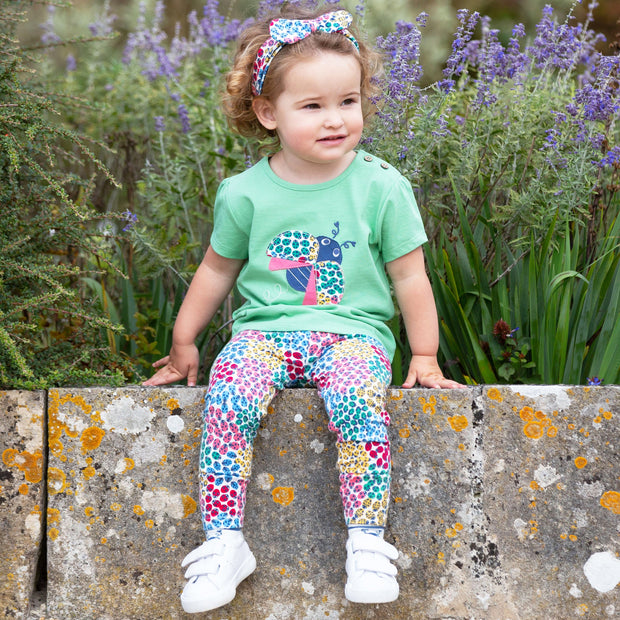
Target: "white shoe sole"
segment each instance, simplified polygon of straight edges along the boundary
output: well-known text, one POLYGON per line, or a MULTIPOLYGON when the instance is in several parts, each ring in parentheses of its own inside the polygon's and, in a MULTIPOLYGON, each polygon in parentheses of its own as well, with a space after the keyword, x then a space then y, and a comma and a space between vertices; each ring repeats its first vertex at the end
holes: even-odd
POLYGON ((394 602, 398 599, 399 593, 398 588, 395 592, 375 593, 366 590, 362 591, 351 588, 347 584, 345 587, 345 596, 347 600, 354 603, 373 604, 378 604, 394 602))
POLYGON ((181 603, 185 612, 190 613, 200 613, 212 610, 223 606, 229 603, 235 598, 237 586, 245 579, 255 571, 256 567, 256 558, 251 554, 239 568, 237 572, 233 577, 233 583, 231 587, 220 591, 207 598, 199 597, 195 597, 190 599, 181 595, 181 603))

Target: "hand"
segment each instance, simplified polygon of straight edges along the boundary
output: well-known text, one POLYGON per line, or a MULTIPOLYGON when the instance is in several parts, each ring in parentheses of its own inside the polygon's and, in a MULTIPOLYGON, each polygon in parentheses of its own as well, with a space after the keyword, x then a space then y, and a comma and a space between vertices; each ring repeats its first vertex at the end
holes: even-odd
POLYGON ((465 388, 466 386, 455 381, 445 378, 442 373, 437 361, 436 356, 413 355, 406 380, 401 387, 406 388, 413 388, 417 381, 420 386, 431 388, 465 388))
POLYGON ((169 355, 153 363, 153 368, 160 368, 151 378, 143 382, 143 386, 155 386, 167 384, 179 381, 187 377, 187 386, 196 386, 199 363, 199 353, 197 347, 193 343, 189 345, 173 345, 169 355))

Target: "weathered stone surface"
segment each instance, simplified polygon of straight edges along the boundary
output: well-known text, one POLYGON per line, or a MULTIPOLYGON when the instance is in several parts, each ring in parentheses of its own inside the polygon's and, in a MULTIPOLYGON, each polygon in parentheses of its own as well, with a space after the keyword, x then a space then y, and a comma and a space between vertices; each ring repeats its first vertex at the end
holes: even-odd
MULTIPOLYGON (((341 513, 334 441, 321 403, 313 390, 287 390, 276 398, 257 438, 244 530, 258 561, 257 571, 240 585, 234 603, 202 617, 221 620, 338 618, 344 620, 422 618, 513 620, 617 617, 620 607, 614 581, 620 579, 619 502, 617 441, 620 388, 484 387, 460 391, 392 390, 389 403, 394 468, 391 510, 386 537, 399 548, 400 599, 390 605, 366 606, 348 603, 343 596, 346 533, 341 513)), ((49 393, 50 462, 48 528, 48 615, 55 620, 185 618, 177 599, 184 582, 179 564, 184 555, 202 541, 197 499, 197 460, 200 440, 203 388, 54 390, 49 393)))
POLYGON ((2 458, 0 464, 0 618, 26 618, 34 588, 42 533, 42 520, 45 503, 45 493, 43 480, 44 462, 45 392, 0 391, 0 453, 2 458))
POLYGON ((197 490, 196 468, 201 432, 202 389, 174 389, 166 391, 151 389, 118 389, 50 390, 48 413, 49 437, 48 502, 48 590, 47 611, 50 618, 65 619, 179 618, 178 592, 181 581, 179 561, 199 537, 201 526, 196 504, 197 490))
MULTIPOLYGON (((488 576, 513 593, 515 617, 575 618, 584 617, 601 619, 620 616, 618 588, 605 592, 604 579, 597 575, 590 582, 584 573, 584 567, 589 560, 600 566, 606 560, 595 554, 604 553, 614 559, 620 552, 620 505, 618 420, 620 416, 620 396, 618 387, 515 386, 499 388, 485 388, 479 404, 484 414, 484 438, 481 446, 484 457, 484 512, 488 521, 486 530, 487 568, 495 568, 488 576), (491 543, 496 555, 489 554, 491 543)), ((615 574, 615 583, 620 582, 620 559, 608 571, 615 574)))

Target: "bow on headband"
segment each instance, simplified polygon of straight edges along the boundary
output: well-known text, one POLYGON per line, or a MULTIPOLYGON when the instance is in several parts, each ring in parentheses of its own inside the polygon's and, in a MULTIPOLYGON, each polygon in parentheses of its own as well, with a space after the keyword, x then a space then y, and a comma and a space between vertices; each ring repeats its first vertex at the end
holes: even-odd
POLYGON ((340 33, 352 42, 355 48, 359 50, 359 45, 347 28, 352 24, 352 16, 346 10, 339 10, 334 12, 328 12, 314 19, 303 20, 277 19, 272 20, 270 24, 270 37, 259 49, 253 66, 252 85, 252 93, 257 96, 261 94, 264 81, 270 64, 275 56, 285 45, 295 43, 304 39, 318 31, 328 33, 340 33))

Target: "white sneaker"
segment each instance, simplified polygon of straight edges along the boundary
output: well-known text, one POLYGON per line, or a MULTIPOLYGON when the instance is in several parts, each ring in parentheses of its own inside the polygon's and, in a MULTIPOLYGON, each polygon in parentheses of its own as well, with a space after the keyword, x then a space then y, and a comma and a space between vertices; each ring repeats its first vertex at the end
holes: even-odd
POLYGON ((234 599, 237 585, 256 569, 256 561, 240 530, 220 530, 211 534, 209 539, 186 556, 182 563, 182 567, 189 565, 184 577, 189 579, 181 595, 181 602, 184 610, 189 613, 205 612, 225 605, 234 599))
POLYGON ((387 603, 397 600, 399 593, 399 586, 396 580, 397 568, 389 561, 397 559, 398 555, 396 548, 379 537, 371 534, 365 533, 358 528, 350 530, 346 546, 347 552, 346 570, 348 577, 345 589, 345 596, 350 602, 371 604, 378 603, 387 603))

